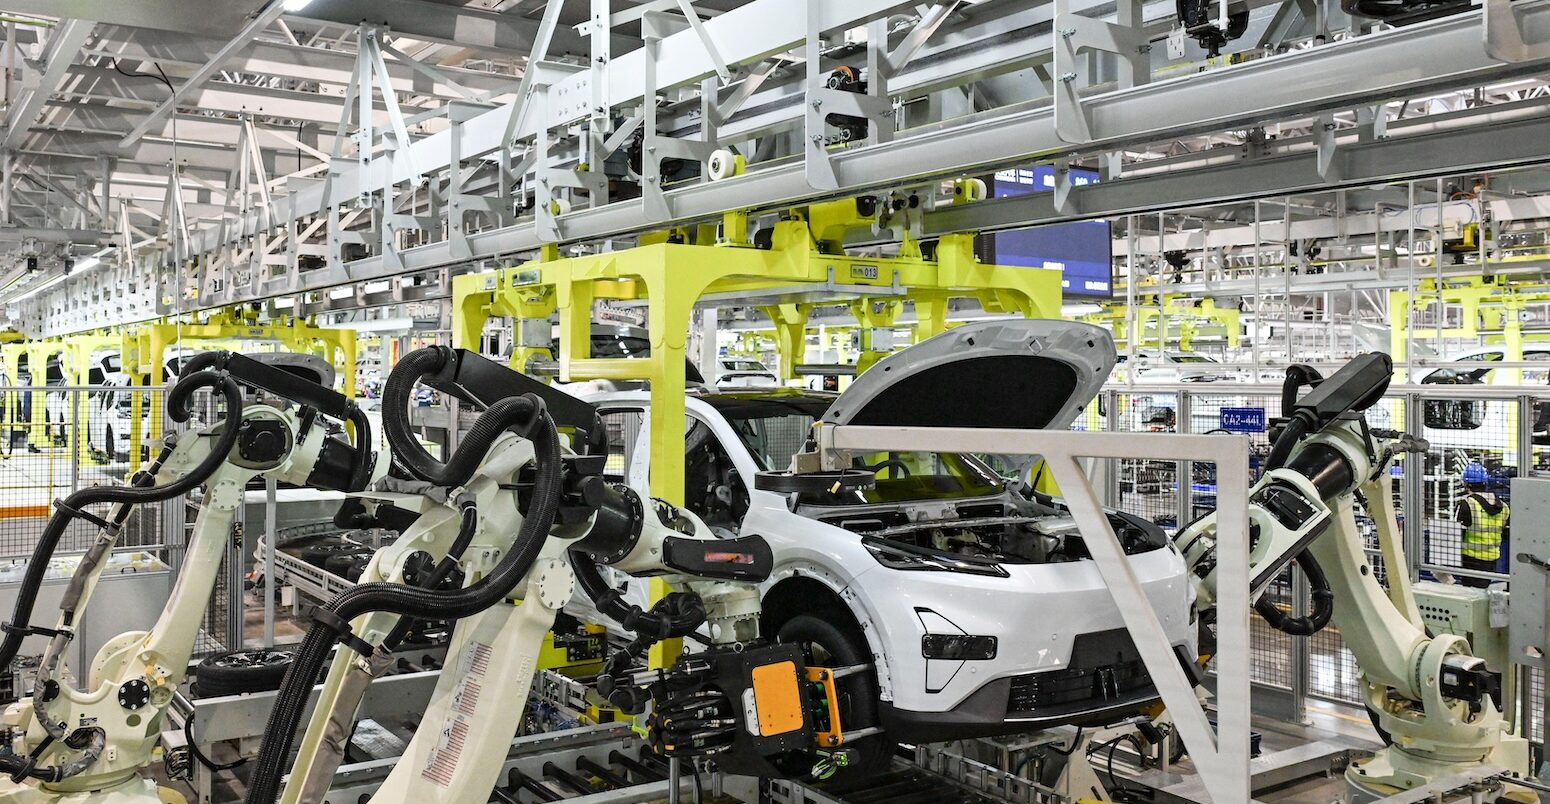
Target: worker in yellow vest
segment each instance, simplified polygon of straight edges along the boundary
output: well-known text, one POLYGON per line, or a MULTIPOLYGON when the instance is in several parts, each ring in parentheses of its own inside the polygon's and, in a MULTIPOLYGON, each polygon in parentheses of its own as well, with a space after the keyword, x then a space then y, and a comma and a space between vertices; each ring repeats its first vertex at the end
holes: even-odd
MULTIPOLYGON (((1466 488, 1466 496, 1459 502, 1455 515, 1463 530, 1461 554, 1462 569, 1486 572, 1501 572, 1499 564, 1510 530, 1508 504, 1488 488, 1488 475, 1484 466, 1477 462, 1472 462, 1463 469, 1462 480, 1466 488)), ((1487 587, 1493 579, 1461 576, 1460 580, 1464 585, 1479 588, 1487 587)))

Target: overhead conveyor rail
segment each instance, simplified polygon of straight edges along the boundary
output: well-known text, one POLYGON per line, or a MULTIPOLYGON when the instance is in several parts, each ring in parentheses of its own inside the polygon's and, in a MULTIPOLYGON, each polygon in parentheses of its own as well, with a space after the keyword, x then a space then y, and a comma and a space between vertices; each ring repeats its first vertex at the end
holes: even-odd
MULTIPOLYGON (((825 85, 823 38, 863 25, 883 34, 904 3, 755 0, 702 23, 715 47, 707 50, 695 29, 647 14, 648 47, 613 54, 616 37, 593 37, 605 58, 583 67, 539 60, 532 71, 533 96, 499 106, 451 102, 443 130, 419 139, 388 127, 378 157, 338 157, 328 178, 290 181, 267 202, 193 233, 185 245, 146 252, 134 266, 85 273, 25 301, 35 327, 87 329, 104 314, 70 300, 102 300, 192 286, 187 299, 164 294, 149 309, 215 307, 239 291, 265 299, 354 284, 354 303, 405 300, 446 291, 445 276, 369 292, 365 284, 406 273, 435 271, 556 243, 581 243, 716 217, 732 209, 767 209, 1039 161, 1102 154, 1176 137, 1324 116, 1389 101, 1539 73, 1547 55, 1531 44, 1550 39, 1550 3, 1513 2, 1489 30, 1475 11, 1194 73, 1126 71, 1127 86, 1085 82, 1080 70, 1065 70, 1080 49, 1112 47, 1093 35, 1082 3, 1056 4, 1052 31, 1074 30, 1070 38, 1036 33, 1048 5, 1013 3, 945 22, 928 13, 892 52, 871 44, 832 54, 827 63, 869 63, 880 77, 870 94, 837 99, 825 85), (870 116, 871 139, 841 148, 807 147, 793 158, 752 161, 745 175, 673 184, 647 159, 640 198, 602 202, 596 163, 639 130, 650 153, 694 160, 768 130, 798 128, 809 141, 824 122, 813 100, 870 116), (898 107, 884 102, 1031 66, 1054 73, 1054 100, 1014 105, 898 131, 898 107), (641 115, 647 77, 655 91, 701 84, 709 91, 694 110, 685 102, 641 115), (771 80, 765 59, 782 52, 804 53, 806 77, 771 80), (425 178, 445 200, 426 214, 406 210, 405 200, 425 178), (561 200, 583 187, 594 189, 590 205, 567 210, 561 200), (695 114, 716 124, 696 129, 681 122, 695 114), (613 137, 577 137, 581 123, 613 137), (258 249, 244 239, 278 235, 258 249), (1021 36, 987 36, 998 25, 1021 36), (58 322, 41 314, 50 308, 66 311, 58 322), (192 283, 175 281, 191 269, 192 283)), ((974 213, 983 229, 1293 189, 1545 161, 1517 144, 1544 141, 1532 131, 1544 120, 1530 116, 1504 123, 1522 131, 1508 138, 1475 119, 1450 130, 1389 137, 1377 130, 1353 142, 1347 129, 1318 136, 1309 153, 1244 160, 1240 166, 1188 162, 1167 173, 1109 180, 1030 201, 997 201, 974 213), (1482 135, 1504 146, 1503 151, 1460 147, 1482 135)), ((1119 10, 1136 28, 1106 28, 1143 42, 1161 35, 1161 9, 1131 1, 1119 10)), ((927 214, 925 233, 964 229, 961 209, 927 214)), ((593 19, 590 29, 606 34, 607 23, 593 19)))

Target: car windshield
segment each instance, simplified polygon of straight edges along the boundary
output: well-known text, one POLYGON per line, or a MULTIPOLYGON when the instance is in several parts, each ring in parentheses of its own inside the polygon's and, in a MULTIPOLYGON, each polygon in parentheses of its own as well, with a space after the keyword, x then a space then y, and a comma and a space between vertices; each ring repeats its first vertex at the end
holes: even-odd
MULTIPOLYGON (((854 456, 852 466, 870 469, 878 474, 876 487, 852 494, 825 495, 824 504, 862 504, 985 496, 1001 492, 1005 481, 973 456, 930 452, 880 452, 854 456)), ((731 396, 709 399, 732 427, 761 470, 788 470, 793 455, 800 451, 813 424, 831 402, 831 398, 807 395, 783 397, 731 396)))
POLYGON ((722 363, 725 370, 731 371, 748 372, 762 372, 767 370, 763 364, 756 361, 740 360, 727 360, 722 363))
POLYGON ((1171 357, 1172 362, 1181 363, 1213 363, 1218 362, 1209 357, 1201 355, 1188 355, 1180 354, 1171 357))

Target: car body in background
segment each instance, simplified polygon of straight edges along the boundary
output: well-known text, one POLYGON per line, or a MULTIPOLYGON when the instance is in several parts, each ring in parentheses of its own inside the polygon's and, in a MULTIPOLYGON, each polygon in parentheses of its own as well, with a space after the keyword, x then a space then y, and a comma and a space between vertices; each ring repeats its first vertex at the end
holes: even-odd
MULTIPOLYGON (((773 548, 775 571, 762 586, 762 633, 785 641, 832 640, 823 651, 871 662, 867 694, 880 701, 881 743, 990 736, 1072 723, 1109 723, 1131 715, 1157 697, 1112 598, 1064 504, 1000 476, 973 455, 920 452, 855 455, 855 465, 878 473, 873 489, 786 494, 756 487, 758 472, 786 470, 818 419, 838 424, 1065 429, 1098 391, 1114 364, 1113 342, 1105 331, 1074 321, 981 322, 949 331, 882 360, 838 395, 787 388, 686 393, 685 505, 722 536, 760 534, 773 548), (1092 684, 1096 673, 1114 683, 1092 684)), ((1181 655, 1194 657, 1195 639, 1185 567, 1158 527, 1135 516, 1109 512, 1136 573, 1181 655)), ((610 431, 612 478, 643 490, 650 474, 649 392, 625 391, 592 397, 610 431)))
POLYGON ((728 357, 717 360, 717 374, 714 381, 715 387, 719 389, 758 388, 778 387, 781 383, 775 374, 761 361, 747 358, 732 358, 728 357))
MULTIPOLYGON (((1506 399, 1447 399, 1444 394, 1429 394, 1423 405, 1423 428, 1421 436, 1428 441, 1434 452, 1451 453, 1447 465, 1436 468, 1443 474, 1456 474, 1468 461, 1477 460, 1490 466, 1518 466, 1518 425, 1517 401, 1506 399)), ((1550 386, 1550 344, 1529 343, 1522 348, 1522 362, 1543 363, 1543 367, 1511 368, 1492 366, 1506 360, 1507 349, 1502 345, 1484 346, 1453 353, 1440 362, 1465 365, 1422 370, 1416 382, 1424 386, 1464 386, 1550 386)), ((1532 438, 1536 444, 1550 444, 1550 402, 1537 402, 1531 418, 1532 438)), ((1374 427, 1394 427, 1400 409, 1388 410, 1389 405, 1380 405, 1386 415, 1374 418, 1374 427)), ((1514 395, 1508 388, 1503 388, 1503 396, 1514 395)))

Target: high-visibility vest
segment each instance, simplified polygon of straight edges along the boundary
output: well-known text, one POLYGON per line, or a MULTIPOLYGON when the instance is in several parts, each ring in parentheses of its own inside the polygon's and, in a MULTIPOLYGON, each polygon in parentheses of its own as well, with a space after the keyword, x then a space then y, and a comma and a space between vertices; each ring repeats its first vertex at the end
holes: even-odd
POLYGON ((1509 508, 1504 502, 1497 513, 1491 515, 1477 497, 1472 494, 1465 498, 1471 514, 1471 524, 1464 529, 1462 554, 1471 558, 1488 561, 1496 561, 1499 557, 1505 529, 1509 518, 1509 508))

